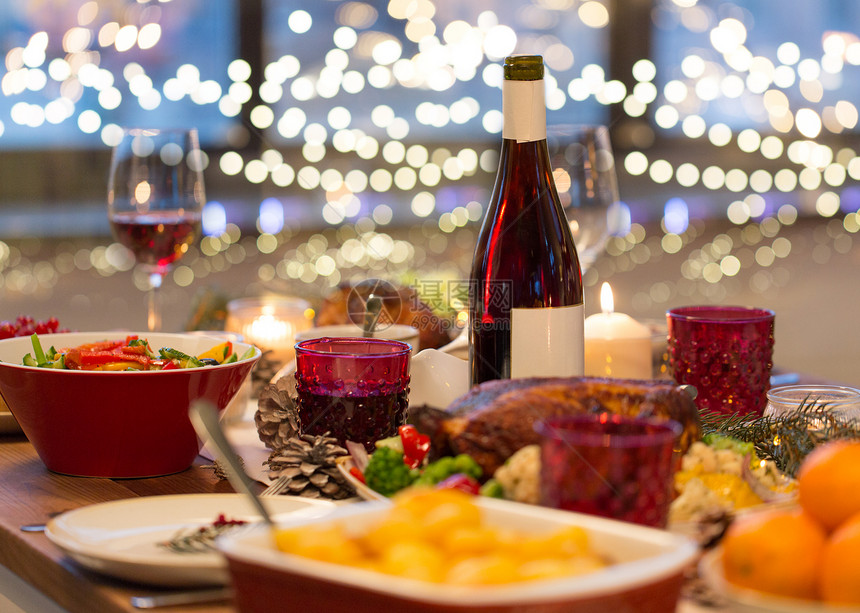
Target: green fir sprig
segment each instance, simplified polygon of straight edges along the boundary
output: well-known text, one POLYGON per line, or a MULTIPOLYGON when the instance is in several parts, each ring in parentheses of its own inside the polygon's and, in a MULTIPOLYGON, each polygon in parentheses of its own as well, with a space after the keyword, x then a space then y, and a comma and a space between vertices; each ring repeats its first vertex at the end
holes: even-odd
POLYGON ((775 416, 752 417, 735 413, 728 415, 709 410, 699 411, 704 434, 715 433, 726 435, 741 441, 753 443, 757 454, 760 458, 773 461, 782 472, 795 477, 804 458, 817 446, 825 442, 837 439, 860 438, 860 421, 830 411, 826 402, 821 403, 816 399, 807 396, 794 411, 775 416))

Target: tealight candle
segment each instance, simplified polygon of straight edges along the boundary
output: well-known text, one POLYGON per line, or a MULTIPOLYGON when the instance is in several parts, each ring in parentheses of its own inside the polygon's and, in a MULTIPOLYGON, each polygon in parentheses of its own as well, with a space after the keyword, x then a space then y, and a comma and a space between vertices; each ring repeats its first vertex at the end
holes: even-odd
POLYGON ((262 350, 270 350, 272 359, 279 363, 284 364, 295 358, 294 346, 296 333, 310 328, 312 324, 313 311, 306 301, 294 298, 272 297, 268 298, 247 298, 231 301, 228 305, 228 313, 225 329, 241 334, 246 342, 256 345, 262 350))
POLYGON ((601 286, 601 312, 587 317, 584 326, 585 362, 585 376, 642 379, 652 379, 652 359, 651 332, 647 327, 626 314, 614 312, 614 301, 611 288, 607 282, 601 286))

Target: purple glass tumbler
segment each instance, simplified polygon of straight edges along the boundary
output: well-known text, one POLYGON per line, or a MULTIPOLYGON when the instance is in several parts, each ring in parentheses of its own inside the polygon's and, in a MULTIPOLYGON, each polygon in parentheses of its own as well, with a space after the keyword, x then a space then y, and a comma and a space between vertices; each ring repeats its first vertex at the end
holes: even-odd
POLYGON ((673 477, 679 460, 674 448, 683 428, 677 422, 643 418, 633 418, 614 414, 597 414, 552 418, 536 424, 535 429, 541 436, 541 466, 540 481, 541 503, 546 506, 622 520, 650 526, 666 527, 673 488, 673 477))
POLYGON ((726 414, 746 414, 761 415, 766 407, 772 364, 774 337, 774 312, 766 309, 731 306, 688 306, 669 310, 667 315, 670 364, 676 383, 692 385, 697 389, 696 405, 700 409, 726 414))
POLYGON ((377 440, 395 435, 406 419, 411 347, 400 341, 370 338, 336 338, 324 337, 296 343, 296 386, 298 397, 299 430, 304 434, 322 435, 327 433, 338 441, 342 447, 349 440, 364 444, 368 451, 373 451, 377 440))

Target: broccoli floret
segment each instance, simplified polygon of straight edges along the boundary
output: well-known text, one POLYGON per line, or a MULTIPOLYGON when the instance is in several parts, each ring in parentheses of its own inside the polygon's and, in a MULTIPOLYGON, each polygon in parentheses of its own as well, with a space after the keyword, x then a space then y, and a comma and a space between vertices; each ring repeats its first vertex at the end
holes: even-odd
POLYGON ((467 475, 477 480, 481 478, 483 472, 481 468, 473 458, 465 454, 461 454, 453 457, 449 456, 443 457, 427 465, 415 482, 415 485, 432 486, 437 484, 452 475, 460 473, 467 475))
POLYGON ((412 484, 415 478, 411 470, 403 461, 403 453, 389 447, 379 447, 372 454, 364 471, 364 475, 367 486, 378 493, 389 496, 412 484))
POLYGON ((703 436, 703 442, 717 450, 722 449, 729 449, 734 451, 743 457, 748 455, 755 458, 755 448, 753 443, 749 442, 744 442, 728 436, 716 433, 711 433, 703 436))
POLYGON ((480 494, 483 496, 502 499, 505 497, 504 488, 496 479, 492 478, 480 487, 480 494))

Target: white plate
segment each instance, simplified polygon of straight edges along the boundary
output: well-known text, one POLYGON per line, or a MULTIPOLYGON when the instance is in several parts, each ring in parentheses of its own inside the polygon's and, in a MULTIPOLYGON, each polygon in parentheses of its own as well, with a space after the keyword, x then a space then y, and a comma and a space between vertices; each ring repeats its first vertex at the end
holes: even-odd
POLYGON ((820 602, 777 596, 735 586, 726 580, 722 571, 722 547, 718 546, 704 555, 699 564, 699 572, 709 586, 715 591, 726 597, 731 605, 731 611, 739 613, 860 613, 860 608, 854 607, 830 605, 820 602))
MULTIPOLYGON (((216 551, 197 553, 175 553, 157 545, 190 528, 211 525, 222 512, 229 519, 239 519, 251 522, 261 519, 245 496, 237 494, 191 494, 141 497, 91 505, 61 514, 49 521, 45 532, 49 539, 79 564, 91 570, 125 580, 162 586, 183 587, 226 584, 229 580, 224 558, 216 551)), ((289 496, 263 498, 264 504, 278 522, 289 516, 316 517, 325 515, 336 507, 332 502, 289 496)))

